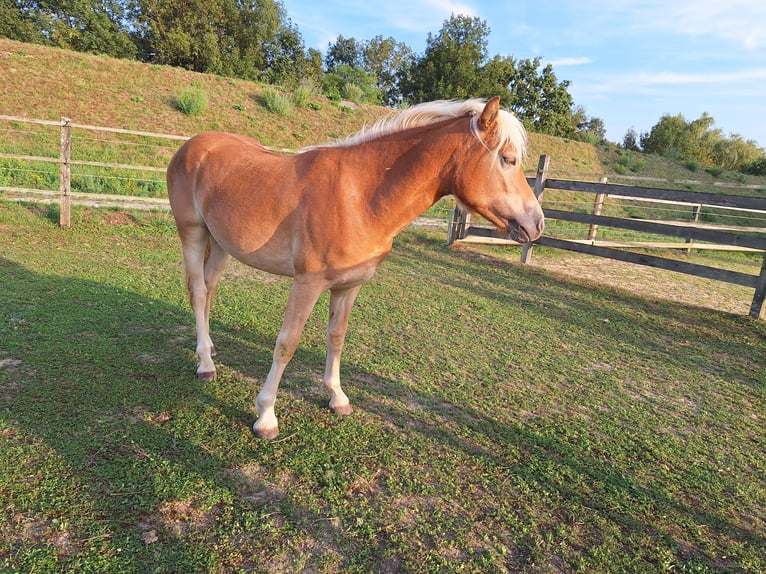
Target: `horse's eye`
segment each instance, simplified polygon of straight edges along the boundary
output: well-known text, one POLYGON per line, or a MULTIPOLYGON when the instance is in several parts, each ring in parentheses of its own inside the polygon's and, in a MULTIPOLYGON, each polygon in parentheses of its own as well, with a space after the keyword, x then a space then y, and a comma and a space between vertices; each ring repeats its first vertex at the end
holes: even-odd
POLYGON ((514 156, 502 156, 502 162, 506 165, 511 166, 515 166, 517 163, 517 158, 514 156))

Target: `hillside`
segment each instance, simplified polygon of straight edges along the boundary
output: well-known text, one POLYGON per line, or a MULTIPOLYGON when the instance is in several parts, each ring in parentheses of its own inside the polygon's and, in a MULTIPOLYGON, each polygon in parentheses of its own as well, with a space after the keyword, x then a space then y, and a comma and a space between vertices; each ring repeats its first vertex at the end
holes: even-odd
MULTIPOLYGON (((326 98, 317 97, 309 108, 294 108, 288 115, 278 115, 266 109, 262 102, 265 86, 257 83, 196 73, 181 69, 98 56, 0 39, 0 69, 3 79, 0 89, 0 114, 58 121, 64 115, 76 123, 184 135, 212 129, 228 131, 253 136, 269 146, 293 149, 308 145, 326 142, 355 132, 365 125, 389 112, 387 108, 363 105, 350 108, 335 105, 326 98), (177 108, 175 102, 179 95, 192 87, 207 93, 209 103, 205 112, 195 116, 184 115, 177 108)), ((539 154, 550 154, 552 174, 569 177, 591 178, 620 175, 700 180, 713 183, 723 181, 766 186, 766 179, 725 173, 715 178, 703 170, 692 172, 682 163, 648 155, 624 152, 614 145, 598 146, 532 133, 529 138, 529 157, 526 170, 534 172, 539 154)), ((0 149, 7 153, 14 153, 13 149, 0 149)))

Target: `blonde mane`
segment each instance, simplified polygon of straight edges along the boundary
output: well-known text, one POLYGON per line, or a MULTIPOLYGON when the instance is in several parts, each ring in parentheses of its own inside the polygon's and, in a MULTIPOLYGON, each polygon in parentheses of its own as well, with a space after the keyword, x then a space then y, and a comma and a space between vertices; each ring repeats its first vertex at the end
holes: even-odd
MULTIPOLYGON (((473 116, 471 127, 474 134, 478 137, 478 119, 486 103, 485 99, 470 99, 464 101, 442 100, 415 105, 400 112, 395 112, 384 117, 343 140, 324 146, 312 146, 306 149, 317 147, 347 147, 374 140, 386 135, 417 127, 429 125, 448 119, 469 116, 473 116)), ((510 112, 501 110, 498 116, 498 131, 499 141, 497 149, 511 144, 522 160, 526 158, 527 138, 526 131, 520 121, 510 112)))

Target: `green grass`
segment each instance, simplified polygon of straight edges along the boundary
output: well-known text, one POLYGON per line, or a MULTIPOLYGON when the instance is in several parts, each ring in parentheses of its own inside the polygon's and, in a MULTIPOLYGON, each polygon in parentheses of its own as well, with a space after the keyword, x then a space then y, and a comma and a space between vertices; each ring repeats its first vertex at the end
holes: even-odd
POLYGON ((766 441, 763 430, 766 407, 766 325, 748 318, 636 295, 498 259, 494 249, 448 250, 440 233, 411 227, 397 239, 393 253, 362 292, 353 313, 341 372, 356 414, 334 417, 321 390, 327 299, 321 299, 284 378, 277 405, 282 435, 272 443, 255 440, 250 431, 253 398, 268 369, 290 282, 235 264, 228 267, 211 322, 218 351, 219 379, 211 383, 196 382, 192 318, 182 288, 179 244, 169 215, 73 210, 73 228, 58 229, 55 211, 0 202, 0 279, 0 493, 0 571, 18 572, 763 572, 766 540, 766 441))

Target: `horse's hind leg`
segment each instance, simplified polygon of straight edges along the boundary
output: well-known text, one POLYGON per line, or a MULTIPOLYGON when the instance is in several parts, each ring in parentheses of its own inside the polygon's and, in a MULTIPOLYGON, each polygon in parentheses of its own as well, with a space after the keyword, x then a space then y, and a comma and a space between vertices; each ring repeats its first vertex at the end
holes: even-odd
POLYGON ((200 361, 197 371, 198 378, 203 381, 213 380, 216 376, 215 366, 212 360, 214 353, 214 346, 209 334, 209 314, 218 278, 230 257, 210 235, 206 228, 200 226, 192 231, 187 231, 182 238, 184 260, 189 297, 195 318, 195 327, 197 338, 196 352, 200 361))
POLYGON ((360 285, 348 289, 331 291, 330 302, 330 314, 327 335, 327 357, 325 373, 323 382, 330 395, 330 407, 336 414, 351 414, 352 408, 348 398, 341 388, 340 377, 340 358, 345 339, 350 311, 362 286, 360 285))

